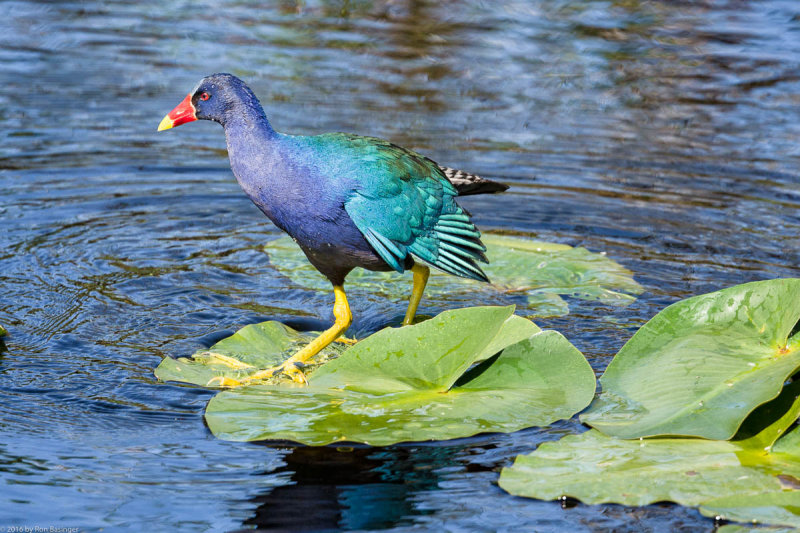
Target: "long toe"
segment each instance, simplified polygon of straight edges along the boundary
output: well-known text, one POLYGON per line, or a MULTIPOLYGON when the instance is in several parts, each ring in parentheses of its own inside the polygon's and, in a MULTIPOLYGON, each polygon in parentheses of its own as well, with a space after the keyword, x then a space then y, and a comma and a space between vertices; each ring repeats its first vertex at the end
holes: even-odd
POLYGON ((223 376, 217 376, 208 381, 207 386, 211 386, 227 388, 231 388, 238 387, 244 385, 241 381, 231 378, 223 376))

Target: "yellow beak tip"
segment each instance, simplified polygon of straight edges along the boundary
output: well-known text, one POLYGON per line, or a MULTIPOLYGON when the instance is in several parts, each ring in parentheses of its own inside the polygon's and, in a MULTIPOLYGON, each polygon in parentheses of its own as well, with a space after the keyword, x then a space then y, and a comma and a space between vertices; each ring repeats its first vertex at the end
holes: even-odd
POLYGON ((167 116, 165 116, 160 123, 158 127, 157 131, 161 131, 165 130, 170 129, 173 127, 173 121, 167 116))

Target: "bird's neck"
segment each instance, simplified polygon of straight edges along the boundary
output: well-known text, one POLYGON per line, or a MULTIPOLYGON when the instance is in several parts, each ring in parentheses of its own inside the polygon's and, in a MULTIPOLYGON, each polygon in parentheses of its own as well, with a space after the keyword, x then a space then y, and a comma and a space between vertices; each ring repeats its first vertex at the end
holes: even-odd
POLYGON ((229 149, 231 145, 248 144, 254 141, 261 142, 273 139, 276 135, 267 118, 260 104, 256 101, 253 102, 243 102, 227 113, 222 123, 224 128, 229 149))
POLYGON ((259 104, 256 101, 255 106, 243 106, 229 117, 223 124, 225 131, 228 153, 232 170, 243 190, 253 199, 263 196, 265 188, 272 174, 273 167, 278 163, 276 153, 278 139, 282 136, 272 128, 259 104))

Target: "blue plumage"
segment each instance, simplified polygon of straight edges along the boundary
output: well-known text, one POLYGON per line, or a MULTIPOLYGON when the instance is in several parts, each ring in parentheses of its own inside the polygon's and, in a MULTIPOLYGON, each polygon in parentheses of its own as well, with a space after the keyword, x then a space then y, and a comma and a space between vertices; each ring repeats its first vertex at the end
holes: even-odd
MULTIPOLYGON (((415 258, 451 274, 483 281, 488 280, 477 263, 486 261, 485 248, 480 241, 480 233, 470 220, 469 215, 454 201, 459 192, 446 176, 446 170, 459 175, 466 182, 471 175, 442 167, 425 157, 381 139, 338 133, 313 136, 296 136, 281 134, 272 129, 257 98, 241 80, 230 75, 220 74, 206 77, 194 92, 210 94, 209 100, 194 99, 196 117, 215 120, 224 126, 232 169, 239 183, 250 198, 275 224, 294 238, 314 265, 335 284, 341 284, 349 271, 356 267, 403 272, 413 264, 415 258)), ((495 186, 499 184, 475 178, 495 186)))

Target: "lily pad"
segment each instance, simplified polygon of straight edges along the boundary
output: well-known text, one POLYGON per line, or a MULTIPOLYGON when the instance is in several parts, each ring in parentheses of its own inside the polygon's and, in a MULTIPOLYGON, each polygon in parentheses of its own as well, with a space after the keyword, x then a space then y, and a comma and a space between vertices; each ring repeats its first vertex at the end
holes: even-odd
POLYGON ((556 499, 566 494, 587 503, 618 503, 626 505, 645 505, 661 501, 671 501, 688 506, 699 506, 702 513, 728 519, 800 527, 800 450, 797 446, 799 429, 795 426, 777 442, 771 451, 761 445, 774 439, 775 434, 786 430, 800 414, 800 383, 794 382, 785 388, 773 406, 765 405, 745 424, 750 428, 762 426, 761 432, 728 441, 687 438, 665 438, 624 440, 609 436, 595 430, 543 444, 533 454, 519 456, 512 467, 502 469, 499 485, 512 494, 541 499, 556 499), (764 424, 763 418, 771 414, 777 418, 764 424), (791 404, 789 409, 780 413, 787 403, 791 404))
POLYGON ((0 337, 3 337, 7 335, 7 330, 4 329, 3 326, 0 325, 0 337))
POLYGON ((272 439, 292 440, 313 446, 345 441, 381 446, 399 442, 460 438, 483 432, 509 432, 569 417, 584 408, 592 399, 596 382, 590 366, 581 353, 556 331, 543 331, 525 319, 511 315, 512 307, 480 307, 447 311, 430 320, 402 328, 387 328, 363 340, 310 374, 308 387, 290 384, 258 385, 221 392, 209 402, 205 417, 211 432, 223 439, 245 441, 272 439))
POLYGON ((684 300, 667 307, 642 327, 618 353, 601 378, 602 393, 580 420, 607 434, 627 438, 667 435, 695 436, 713 439, 729 439, 734 435, 742 422, 753 409, 778 395, 784 383, 800 366, 800 336, 796 329, 800 315, 800 279, 778 279, 744 284, 684 300))
MULTIPOLYGON (((317 332, 301 333, 279 322, 269 321, 243 327, 233 335, 218 342, 206 350, 198 351, 189 358, 164 358, 155 371, 156 377, 162 381, 176 381, 206 386, 213 378, 226 377, 240 380, 259 370, 276 366, 298 351, 317 336, 317 332)), ((316 356, 307 371, 311 372, 322 363, 337 356, 345 350, 345 344, 333 343, 316 356)))
MULTIPOLYGON (((561 295, 587 300, 599 300, 607 304, 626 305, 644 290, 633 278, 631 272, 603 254, 590 252, 584 248, 530 240, 518 237, 486 234, 481 238, 487 247, 487 255, 492 263, 482 267, 493 283, 488 285, 444 274, 433 269, 425 294, 428 300, 442 299, 444 304, 454 297, 471 298, 477 291, 486 297, 495 296, 523 295, 529 316, 562 316, 570 311, 561 295)), ((308 262, 301 250, 289 237, 281 237, 268 243, 265 248, 275 268, 298 285, 321 291, 330 292, 330 285, 308 262)), ((362 289, 398 301, 407 299, 411 289, 395 272, 382 273, 356 269, 347 278, 348 290, 362 289)))
MULTIPOLYGON (((731 521, 750 522, 791 526, 800 528, 800 490, 796 489, 779 492, 771 492, 763 494, 739 494, 710 500, 701 505, 699 510, 704 516, 715 517, 719 516, 731 521)), ((795 483, 800 486, 800 479, 795 483)))
POLYGON ((798 529, 789 527, 771 526, 747 526, 739 524, 726 524, 715 530, 715 533, 798 533, 798 529))

